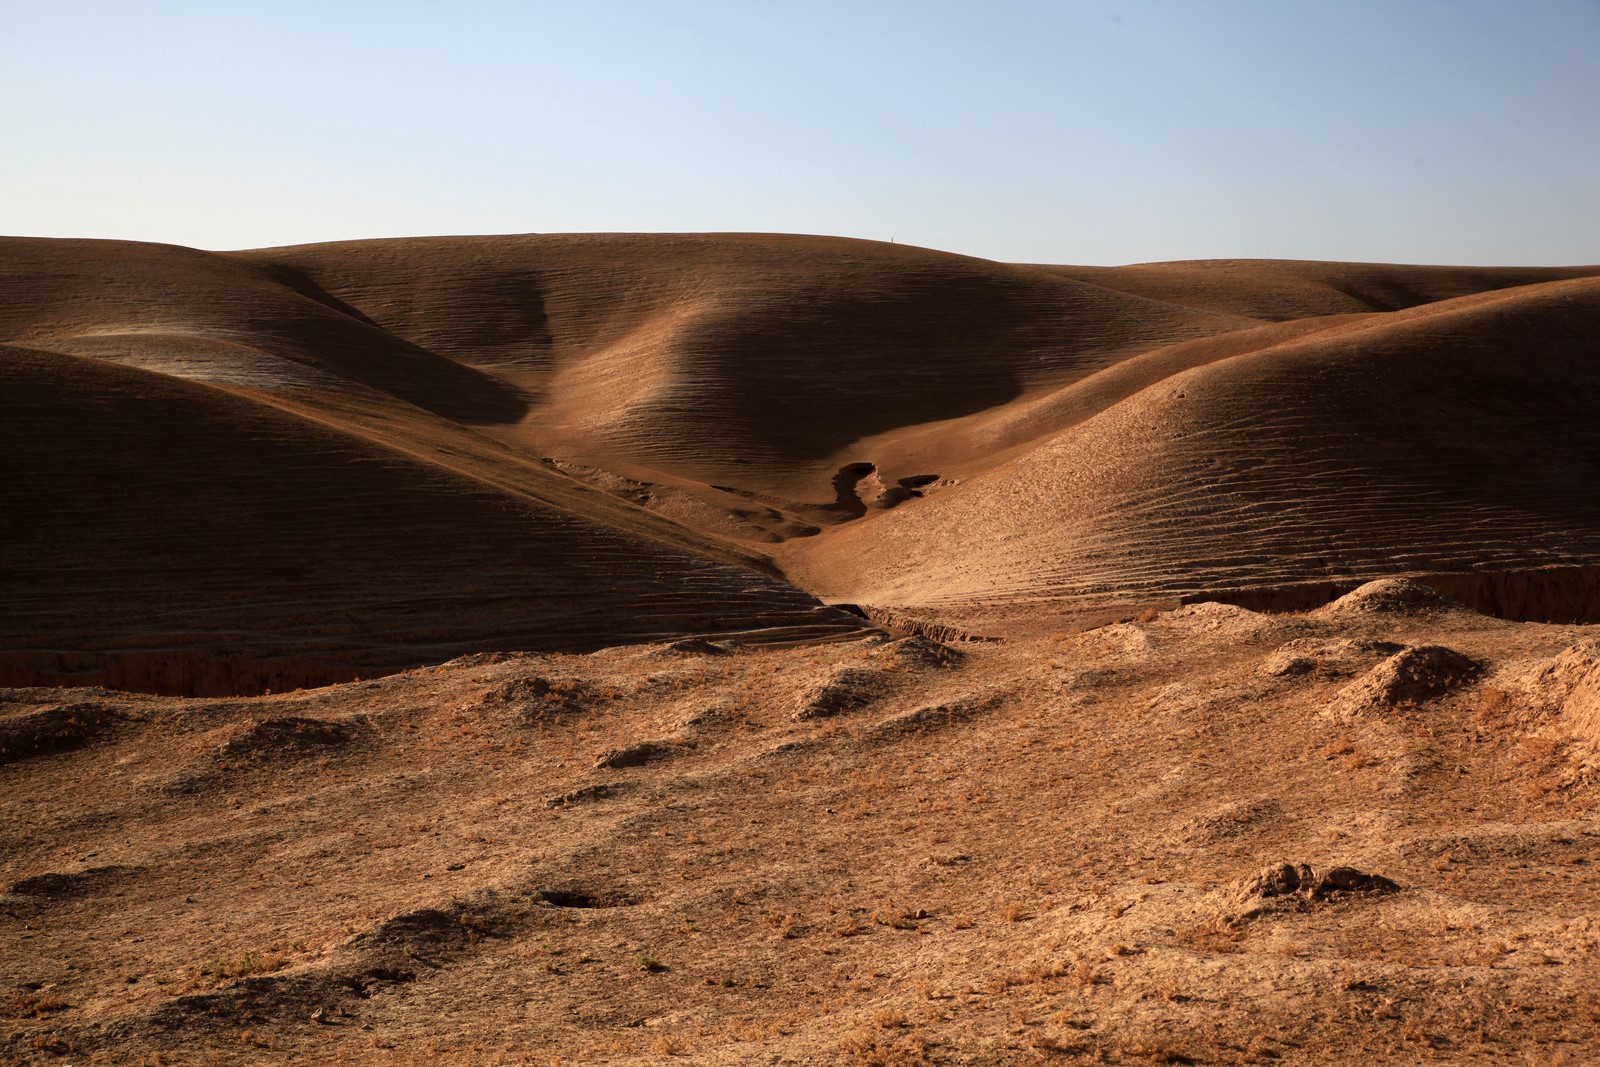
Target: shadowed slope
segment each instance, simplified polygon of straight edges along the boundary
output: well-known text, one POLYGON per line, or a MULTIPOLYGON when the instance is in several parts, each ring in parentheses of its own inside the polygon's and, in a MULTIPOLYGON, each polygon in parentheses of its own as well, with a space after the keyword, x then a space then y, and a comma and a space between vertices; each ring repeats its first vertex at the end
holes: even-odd
POLYGON ((839 239, 761 235, 577 235, 375 241, 243 253, 249 260, 296 272, 394 334, 511 382, 534 402, 521 426, 495 431, 504 440, 587 462, 824 498, 841 449, 865 436, 996 407, 1038 387, 1061 384, 1154 345, 1251 325, 1246 319, 1165 305, 1034 270, 909 247, 839 239))
POLYGON ((257 265, 232 256, 177 247, 123 242, 8 239, 0 242, 0 339, 36 350, 79 355, 213 386, 358 435, 495 486, 513 489, 558 507, 594 513, 605 521, 644 526, 648 535, 749 565, 764 561, 593 492, 554 471, 536 452, 515 452, 472 429, 521 419, 529 405, 515 386, 389 333, 290 268, 257 265))
MULTIPOLYGON (((4 465, 0 493, 8 504, 0 532, 6 554, 0 670, 15 683, 49 680, 81 670, 124 687, 207 693, 306 683, 426 662, 483 648, 576 648, 676 634, 799 625, 816 634, 852 628, 850 621, 767 575, 451 471, 350 434, 210 388, 80 358, 7 347, 0 350, 0 451, 26 460, 4 465)), ((640 529, 660 522, 594 494, 598 516, 638 515, 640 529)))
POLYGON ((382 330, 292 278, 231 257, 174 246, 115 241, 7 239, 0 244, 0 339, 32 348, 85 355, 181 377, 272 392, 303 388, 392 396, 451 418, 481 422, 516 421, 526 406, 515 390, 495 378, 438 356, 382 330))
POLYGON ((1600 430, 1591 415, 1600 400, 1600 280, 1575 280, 1471 297, 1394 314, 1332 321, 1328 328, 1281 340, 1284 328, 1254 332, 1260 350, 1240 352, 1220 339, 1143 357, 1171 364, 1141 377, 1138 359, 1061 392, 1053 406, 1083 419, 1035 450, 935 497, 838 533, 808 560, 817 589, 892 603, 973 602, 1115 591, 1174 593, 1206 587, 1412 570, 1444 570, 1590 559, 1600 546, 1600 430), (1074 395, 1099 389, 1101 395, 1074 406, 1074 395))

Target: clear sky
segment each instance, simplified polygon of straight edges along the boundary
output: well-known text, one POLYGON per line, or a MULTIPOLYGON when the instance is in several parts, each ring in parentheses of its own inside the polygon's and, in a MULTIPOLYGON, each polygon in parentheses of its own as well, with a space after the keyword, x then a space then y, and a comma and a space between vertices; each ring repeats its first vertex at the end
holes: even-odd
POLYGON ((1600 0, 855 0, 602 0, 563 2, 208 0, 193 3, 2 0, 0 21, 0 234, 150 239, 220 249, 366 237, 446 233, 746 230, 835 234, 912 243, 1009 261, 1098 263, 1241 256, 1445 263, 1558 264, 1600 262, 1600 0))

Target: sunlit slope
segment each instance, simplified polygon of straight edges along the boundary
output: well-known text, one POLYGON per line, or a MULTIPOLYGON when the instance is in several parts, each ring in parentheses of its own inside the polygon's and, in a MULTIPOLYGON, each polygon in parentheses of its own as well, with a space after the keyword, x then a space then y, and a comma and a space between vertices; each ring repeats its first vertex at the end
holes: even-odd
POLYGON ((7 346, 0 353, 0 497, 6 501, 0 534, 7 566, 0 584, 0 659, 17 681, 32 667, 47 671, 93 670, 111 658, 185 651, 212 657, 300 657, 315 665, 379 670, 486 648, 574 648, 647 637, 785 626, 836 627, 847 622, 771 576, 602 520, 614 512, 638 513, 604 497, 592 516, 478 480, 328 425, 204 385, 94 360, 7 346))
POLYGON ((1261 347, 1241 352, 1224 339, 1143 357, 1171 364, 1141 373, 1138 359, 1066 389, 1049 401, 1073 425, 1017 458, 929 498, 839 529, 804 562, 816 587, 837 595, 909 604, 1002 601, 1102 592, 1179 592, 1207 587, 1410 570, 1443 570, 1594 558, 1600 542, 1600 326, 1600 280, 1573 280, 1478 295, 1390 314, 1331 320, 1325 330, 1256 330, 1261 347))

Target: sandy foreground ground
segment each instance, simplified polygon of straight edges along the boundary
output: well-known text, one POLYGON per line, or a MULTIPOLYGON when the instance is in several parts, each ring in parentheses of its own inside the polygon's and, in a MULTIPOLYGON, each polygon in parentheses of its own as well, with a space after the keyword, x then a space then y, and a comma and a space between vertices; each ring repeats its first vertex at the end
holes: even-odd
POLYGON ((1271 615, 1210 603, 998 642, 939 642, 884 633, 778 649, 699 639, 617 647, 585 655, 483 654, 376 679, 260 697, 187 699, 92 689, 0 690, 0 1060, 21 1063, 1186 1063, 1455 1062, 1576 1064, 1600 1061, 1600 836, 1594 775, 1600 744, 1600 627, 1508 622, 1452 607, 1413 584, 1370 585, 1314 613, 1271 615))

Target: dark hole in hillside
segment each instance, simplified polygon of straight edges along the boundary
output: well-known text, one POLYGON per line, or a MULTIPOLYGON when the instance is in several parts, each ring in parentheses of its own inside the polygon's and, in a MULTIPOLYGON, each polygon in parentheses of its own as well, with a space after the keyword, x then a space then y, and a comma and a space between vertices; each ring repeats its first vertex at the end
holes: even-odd
POLYGON ((835 500, 831 507, 849 517, 858 518, 866 513, 867 507, 860 498, 858 486, 862 480, 876 471, 875 464, 868 462, 857 462, 844 465, 831 480, 835 495, 835 500))
POLYGON ((538 898, 549 905, 560 908, 591 909, 625 907, 637 904, 638 900, 630 895, 615 891, 596 891, 566 888, 568 889, 542 889, 537 891, 538 898))

